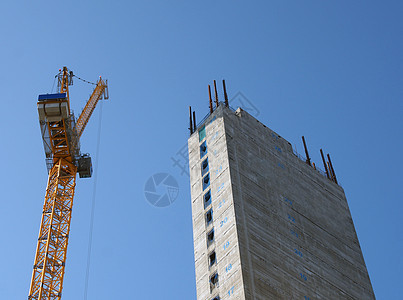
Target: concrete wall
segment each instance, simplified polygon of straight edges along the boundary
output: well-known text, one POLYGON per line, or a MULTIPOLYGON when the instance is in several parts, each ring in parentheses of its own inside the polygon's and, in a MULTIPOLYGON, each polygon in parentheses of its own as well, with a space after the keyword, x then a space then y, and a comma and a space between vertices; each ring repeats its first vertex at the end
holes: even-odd
POLYGON ((217 296, 221 299, 245 299, 238 241, 238 237, 236 229, 234 207, 230 180, 229 165, 223 116, 220 108, 205 122, 207 137, 200 142, 198 132, 192 135, 188 140, 191 190, 195 264, 197 292, 197 299, 206 299, 210 300, 217 296), (203 191, 202 184, 201 163, 208 156, 209 163, 210 187, 203 191), (208 207, 204 207, 203 195, 211 188, 212 202, 208 207), (218 284, 212 289, 208 278, 216 272, 218 273, 218 284), (209 151, 205 157, 200 158, 200 146, 205 140, 209 151), (213 209, 213 222, 206 226, 205 214, 209 209, 213 209), (216 252, 217 261, 213 266, 209 266, 208 256, 212 251, 216 252), (214 227, 215 241, 207 247, 207 235, 214 227))
POLYGON ((206 120, 206 130, 212 195, 213 223, 207 226, 205 220, 205 214, 208 209, 203 206, 201 163, 199 148, 200 144, 197 132, 189 138, 189 152, 197 291, 197 299, 213 299, 216 294, 222 299, 375 299, 344 193, 343 189, 295 156, 290 143, 242 110, 233 111, 221 106, 206 120), (218 271, 219 285, 211 290, 208 276, 218 271), (217 264, 209 269, 208 256, 213 248, 217 253, 217 264), (215 233, 215 244, 207 247, 206 234, 214 227, 215 233))

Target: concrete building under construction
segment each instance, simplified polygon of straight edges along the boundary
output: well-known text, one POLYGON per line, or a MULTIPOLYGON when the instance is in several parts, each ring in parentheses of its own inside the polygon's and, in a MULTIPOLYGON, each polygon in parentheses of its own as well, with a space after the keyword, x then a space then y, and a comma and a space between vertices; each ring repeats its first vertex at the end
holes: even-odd
POLYGON ((235 111, 228 106, 228 100, 225 92, 226 103, 217 102, 214 108, 210 99, 210 113, 198 127, 191 112, 190 125, 191 135, 188 141, 197 296, 197 300, 238 299, 311 299, 375 299, 374 294, 344 192, 337 179, 329 156, 325 164, 326 172, 321 171, 306 158, 302 159, 294 152, 290 143, 240 108, 235 111))

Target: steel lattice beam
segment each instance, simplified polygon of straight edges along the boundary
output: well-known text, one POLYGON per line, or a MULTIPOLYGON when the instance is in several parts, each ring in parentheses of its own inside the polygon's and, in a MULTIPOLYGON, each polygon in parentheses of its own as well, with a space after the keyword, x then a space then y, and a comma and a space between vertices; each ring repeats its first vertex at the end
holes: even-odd
POLYGON ((30 291, 28 299, 61 299, 61 295, 69 234, 77 170, 76 166, 61 157, 49 172, 48 182, 44 204, 40 229, 35 258, 34 269, 32 275, 30 291))
POLYGON ((99 79, 95 88, 87 103, 79 117, 76 124, 76 129, 78 137, 81 137, 82 134, 95 108, 98 102, 102 97, 104 93, 107 88, 107 82, 105 82, 101 79, 99 79))

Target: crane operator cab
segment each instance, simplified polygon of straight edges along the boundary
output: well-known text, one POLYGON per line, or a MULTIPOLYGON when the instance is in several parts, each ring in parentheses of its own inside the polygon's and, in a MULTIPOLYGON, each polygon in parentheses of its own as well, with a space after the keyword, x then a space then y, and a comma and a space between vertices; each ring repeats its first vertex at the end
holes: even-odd
POLYGON ((37 103, 39 118, 46 156, 48 171, 49 171, 53 165, 53 155, 51 146, 49 129, 46 122, 58 122, 65 119, 65 127, 67 139, 74 163, 77 167, 77 171, 79 174, 80 178, 90 178, 93 172, 91 158, 89 154, 80 154, 80 145, 75 126, 76 126, 74 115, 73 113, 69 115, 69 105, 67 95, 66 93, 57 93, 53 94, 43 94, 38 96, 38 103, 37 103))
POLYGON ((38 106, 39 120, 42 121, 56 122, 61 120, 67 118, 69 113, 68 102, 66 93, 57 93, 53 94, 44 94, 38 96, 38 106))

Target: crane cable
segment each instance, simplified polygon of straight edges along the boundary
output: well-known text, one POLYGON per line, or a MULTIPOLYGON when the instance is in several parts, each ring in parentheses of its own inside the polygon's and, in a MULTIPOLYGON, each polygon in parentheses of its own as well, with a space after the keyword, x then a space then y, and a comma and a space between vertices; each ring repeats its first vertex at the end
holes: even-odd
POLYGON ((55 84, 57 76, 57 74, 54 79, 51 91, 52 94, 53 92, 53 91, 55 84))
POLYGON ((102 101, 100 101, 99 119, 98 132, 96 152, 95 163, 94 180, 93 189, 92 202, 91 211, 90 224, 89 237, 88 246, 87 261, 85 281, 84 296, 84 300, 87 300, 88 289, 89 279, 90 266, 91 256, 92 245, 93 233, 94 218, 95 210, 97 179, 98 167, 99 154, 100 140, 101 129, 102 115, 102 101))
POLYGON ((73 73, 73 77, 75 77, 80 80, 86 83, 92 84, 93 85, 97 85, 97 84, 86 80, 81 78, 74 74, 73 73))

